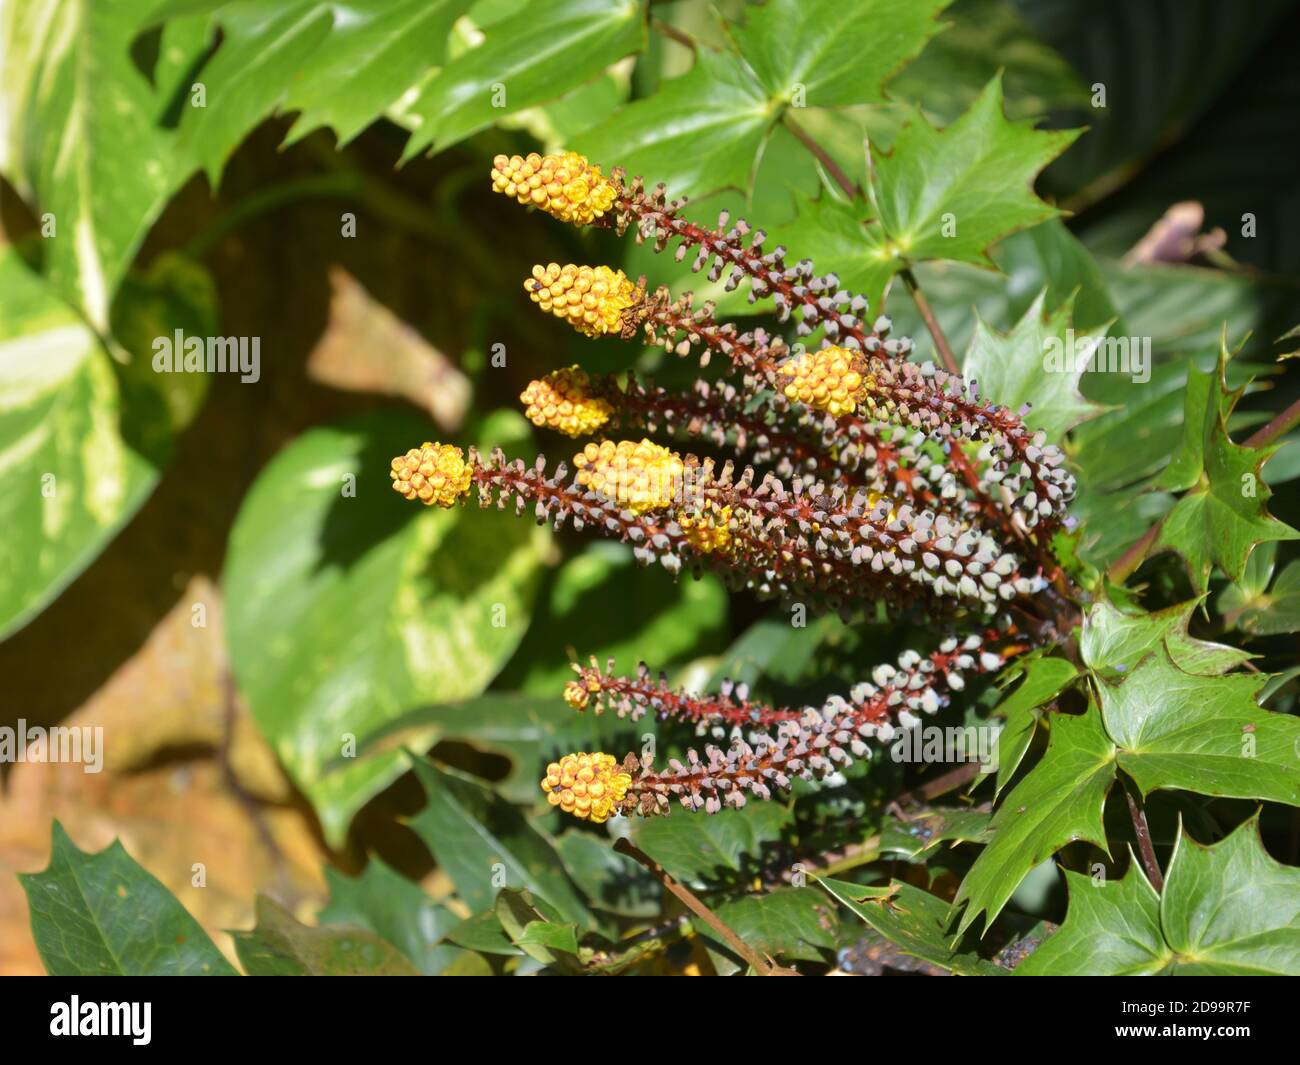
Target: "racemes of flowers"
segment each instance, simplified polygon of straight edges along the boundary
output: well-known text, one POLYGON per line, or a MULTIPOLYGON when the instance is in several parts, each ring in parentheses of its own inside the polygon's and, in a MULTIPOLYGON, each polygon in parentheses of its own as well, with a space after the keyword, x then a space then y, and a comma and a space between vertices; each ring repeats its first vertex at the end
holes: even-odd
POLYGON ((410 500, 451 508, 476 491, 481 505, 505 508, 628 542, 641 563, 717 572, 730 587, 851 615, 875 603, 950 630, 934 652, 909 651, 819 707, 791 708, 752 702, 742 686, 701 697, 671 688, 645 668, 626 678, 592 661, 564 690, 574 709, 684 722, 715 741, 657 769, 649 756, 574 753, 549 766, 541 786, 554 806, 597 823, 615 813, 661 815, 676 801, 688 809, 712 812, 787 789, 795 778, 824 779, 940 709, 971 675, 994 671, 1034 642, 1059 635, 1048 601, 1062 579, 1049 546, 1075 490, 1062 452, 1016 412, 981 397, 975 383, 929 363, 913 363, 911 339, 891 336, 891 321, 806 259, 791 263, 783 246, 768 248, 764 232, 725 215, 710 229, 682 217, 683 203, 615 169, 608 175, 577 153, 496 157, 491 176, 494 190, 572 224, 605 226, 676 255, 730 290, 747 283, 749 301, 772 300, 779 323, 793 322, 794 342, 760 328, 744 331, 715 317, 715 308, 601 265, 536 265, 523 285, 538 307, 589 336, 642 337, 676 355, 725 360, 723 378, 672 392, 630 374, 595 378, 576 366, 557 368, 529 384, 520 399, 532 424, 575 438, 589 438, 566 465, 428 442, 392 460, 392 486, 410 500), (737 456, 720 462, 662 442, 698 441, 737 456), (802 343, 820 330, 818 347, 802 343))

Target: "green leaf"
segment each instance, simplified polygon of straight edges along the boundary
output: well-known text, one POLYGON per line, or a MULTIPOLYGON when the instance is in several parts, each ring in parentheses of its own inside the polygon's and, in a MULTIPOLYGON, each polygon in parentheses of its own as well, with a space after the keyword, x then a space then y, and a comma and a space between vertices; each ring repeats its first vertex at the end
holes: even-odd
POLYGON ((1071 870, 1063 869, 1069 893, 1069 909, 1065 923, 1016 968, 1016 975, 1149 975, 1161 972, 1170 957, 1160 926, 1160 898, 1138 868, 1138 863, 1132 859, 1126 876, 1119 880, 1098 880, 1071 870))
POLYGON ((758 855, 763 844, 779 840, 783 828, 793 822, 793 813, 778 802, 749 803, 741 810, 726 809, 714 815, 700 816, 679 811, 669 816, 639 820, 633 823, 632 836, 636 845, 678 879, 691 882, 701 882, 725 871, 740 872, 746 861, 758 855))
POLYGON ((119 975, 238 975, 234 969, 168 889, 132 859, 118 841, 94 855, 79 850, 57 821, 53 823, 50 864, 39 874, 18 874, 29 904, 33 937, 48 974, 58 976, 119 975))
POLYGON ((0 169, 44 223, 45 273, 65 298, 82 309, 91 325, 102 334, 107 330, 112 297, 148 230, 185 173, 173 162, 171 136, 154 122, 161 105, 144 76, 134 67, 129 50, 141 16, 135 4, 58 0, 31 2, 19 0, 0 11, 0 169))
POLYGON ((1022 683, 1012 693, 1001 701, 993 712, 1006 720, 998 738, 998 763, 995 794, 1000 794, 1013 777, 1029 746, 1040 717, 1038 710, 1060 694, 1079 674, 1071 662, 1060 657, 1036 657, 1025 663, 1022 683))
POLYGON ((1078 381, 1092 358, 1106 359, 1105 346, 1112 343, 1103 330, 1076 332, 1073 325, 1073 298, 1053 313, 1044 312, 1045 291, 1038 296, 1017 324, 1005 335, 993 330, 977 315, 976 329, 964 359, 963 372, 968 381, 978 382, 981 393, 1014 410, 1026 403, 1033 405, 1026 422, 1046 432, 1051 440, 1061 440, 1072 427, 1101 413, 1102 408, 1086 400, 1078 389, 1078 381))
POLYGON ((579 136, 573 147, 604 167, 623 166, 630 176, 643 176, 649 186, 663 181, 672 195, 702 196, 727 186, 747 191, 765 139, 777 113, 750 71, 735 55, 701 50, 691 71, 664 84, 657 92, 620 110, 610 120, 579 136))
POLYGON ((587 831, 571 828, 556 839, 556 846, 567 871, 593 905, 602 910, 624 916, 651 918, 660 914, 662 889, 658 881, 638 862, 614 850, 608 841, 587 831))
POLYGON ((1173 549, 1184 559, 1195 590, 1206 592, 1211 571, 1216 563, 1233 581, 1242 577, 1249 554, 1258 543, 1300 538, 1300 533, 1268 514, 1266 503, 1271 493, 1260 472, 1263 465, 1278 448, 1276 444, 1257 449, 1232 442, 1225 423, 1241 393, 1228 391, 1226 376, 1228 354, 1225 337, 1221 347, 1218 371, 1213 387, 1202 381, 1189 380, 1185 421, 1188 433, 1168 475, 1169 484, 1180 487, 1196 484, 1180 499, 1166 518, 1150 553, 1173 549))
MULTIPOLYGON (((824 961, 827 953, 835 949, 838 920, 833 907, 821 893, 811 888, 776 889, 759 895, 749 895, 716 908, 715 914, 749 946, 778 961, 824 961)), ((706 922, 695 918, 693 923, 698 934, 715 942, 724 950, 731 948, 706 922)))
POLYGON ((494 911, 503 929, 510 940, 530 957, 544 965, 558 965, 562 971, 573 972, 579 968, 576 958, 579 949, 577 924, 560 921, 555 910, 525 891, 503 888, 497 898, 494 911))
POLYGON ((472 0, 350 0, 345 9, 312 0, 314 6, 333 7, 334 20, 328 35, 289 82, 280 110, 301 112, 286 143, 292 143, 320 126, 333 127, 340 147, 350 142, 430 70, 444 62, 448 36, 455 21, 472 6, 472 0))
POLYGON ((568 663, 595 657, 603 664, 612 656, 620 673, 631 674, 642 660, 659 669, 721 648, 729 603, 725 589, 712 574, 698 580, 664 581, 662 573, 636 564, 629 548, 620 544, 598 542, 567 560, 555 576, 546 599, 515 656, 503 672, 499 685, 555 698, 574 675, 568 663), (638 610, 629 612, 626 604, 635 602, 638 610))
POLYGON ((1258 817, 1254 817, 1214 846, 1202 846, 1180 831, 1159 898, 1133 863, 1125 879, 1099 885, 1080 874, 1065 872, 1070 891, 1069 911, 1064 925, 1016 970, 1022 975, 1295 975, 1300 974, 1300 870, 1279 864, 1266 853, 1260 840, 1258 817))
POLYGON ((645 45, 645 12, 642 0, 534 0, 516 15, 487 27, 484 42, 453 59, 423 87, 407 112, 420 120, 403 156, 407 159, 427 149, 440 150, 492 124, 503 115, 558 98, 570 90, 597 77, 608 66, 645 45))
POLYGON ((909 261, 941 259, 993 266, 986 249, 999 238, 1057 216, 1058 211, 1035 197, 1031 187, 1036 174, 1078 136, 1079 131, 1036 131, 1029 122, 1009 122, 1003 114, 1001 79, 995 78, 963 116, 940 132, 919 115, 899 132, 888 155, 875 155, 872 198, 889 243, 877 256, 902 268, 909 261))
POLYGON ((440 941, 462 920, 449 909, 430 898, 419 885, 402 876, 373 855, 359 877, 347 877, 328 865, 324 871, 330 894, 329 903, 317 917, 321 925, 345 924, 367 929, 398 949, 424 975, 439 975, 465 952, 440 941))
POLYGON ((905 882, 892 881, 888 888, 868 887, 835 879, 815 877, 819 884, 866 923, 905 953, 960 975, 997 975, 1005 973, 999 967, 971 952, 962 952, 954 949, 948 927, 952 916, 948 904, 934 895, 905 882))
POLYGON ((1234 674, 1216 677, 1195 676, 1177 668, 1162 645, 1118 685, 1099 680, 1097 687, 1106 730, 1118 748, 1118 763, 1146 793, 1159 788, 1173 788, 1222 797, 1267 799, 1300 806, 1300 719, 1262 709, 1256 701, 1267 678, 1261 674, 1234 674))
POLYGON ((256 926, 253 930, 231 932, 241 964, 249 976, 386 976, 419 975, 411 963, 393 946, 373 933, 360 928, 329 927, 313 928, 300 923, 277 902, 259 894, 256 906, 256 926))
POLYGON ((944 808, 908 813, 906 820, 891 816, 882 824, 879 848, 882 853, 901 854, 911 860, 920 859, 945 842, 988 842, 988 830, 991 816, 988 812, 972 809, 944 808))
POLYGON ((824 108, 884 101, 883 85, 924 47, 927 41, 942 28, 935 17, 952 0, 773 0, 749 11, 746 24, 731 31, 737 45, 770 99, 802 106, 824 108), (864 70, 864 57, 869 57, 869 65, 864 70))
POLYGON ((1200 600, 1194 600, 1148 614, 1123 612, 1108 600, 1100 599, 1088 608, 1079 647, 1085 663, 1096 673, 1130 672, 1147 654, 1165 645, 1178 668, 1188 673, 1210 676, 1225 673, 1247 661, 1251 655, 1235 648, 1190 637, 1187 627, 1200 600))
MULTIPOLYGON (((1227 622, 1244 632, 1258 637, 1300 631, 1300 560, 1295 560, 1283 569, 1270 589, 1252 595, 1246 594, 1235 584, 1226 588, 1217 601, 1217 606, 1227 622)), ((1260 545, 1251 556, 1251 562, 1261 555, 1269 545, 1260 545)))
MULTIPOLYGON (((391 458, 419 442, 428 430, 422 421, 389 413, 372 415, 342 426, 314 429, 298 437, 264 469, 246 497, 233 527, 225 571, 226 628, 234 672, 257 724, 318 812, 328 840, 339 844, 353 812, 404 771, 398 753, 354 760, 350 756, 383 726, 422 704, 470 698, 483 690, 523 636, 540 576, 540 554, 548 536, 536 527, 472 507, 447 510, 414 506, 391 491, 386 473, 391 458)), ((495 442, 522 435, 521 418, 503 411, 483 425, 482 436, 495 442)))
POLYGON ((499 886, 528 890, 553 906, 564 919, 590 928, 592 917, 570 882, 550 840, 528 824, 521 811, 468 777, 438 768, 419 758, 409 760, 426 794, 427 804, 409 823, 456 886, 458 895, 476 914, 494 907, 499 886))
POLYGON ((1092 705, 1084 715, 1055 714, 1051 718, 1051 738, 1045 756, 1004 799, 991 824, 992 840, 978 857, 957 891, 955 904, 967 903, 958 930, 964 932, 983 911, 986 931, 1028 872, 1070 841, 1087 840, 1107 849, 1102 813, 1107 793, 1115 777, 1115 750, 1102 727, 1101 715, 1092 705))
MULTIPOLYGON (((144 454, 124 435, 132 428, 141 432, 150 426, 146 418, 127 418, 128 397, 114 362, 82 319, 27 267, 11 247, 0 249, 0 478, 0 528, 4 528, 4 547, 0 552, 0 638, 11 633, 32 619, 98 555, 147 497, 157 479, 163 453, 144 454)), ((156 423, 168 440, 166 413, 160 407, 156 423)))

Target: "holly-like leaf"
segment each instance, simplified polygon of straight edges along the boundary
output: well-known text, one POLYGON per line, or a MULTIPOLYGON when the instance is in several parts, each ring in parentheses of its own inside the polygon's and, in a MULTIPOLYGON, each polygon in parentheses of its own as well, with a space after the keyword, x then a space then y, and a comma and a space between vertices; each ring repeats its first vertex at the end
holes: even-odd
POLYGON ((1209 676, 1224 674, 1251 658, 1248 653, 1232 647, 1201 640, 1189 635, 1188 624, 1200 601, 1193 600, 1152 613, 1124 613, 1107 599, 1100 599, 1089 608, 1085 618, 1080 644, 1081 655, 1089 668, 1098 673, 1128 673, 1148 654, 1164 645, 1177 666, 1186 673, 1209 676))
POLYGON ((372 857, 359 877, 347 877, 327 865, 324 872, 330 891, 330 902, 317 918, 322 925, 345 924, 370 930, 395 947, 425 975, 439 975, 464 953, 459 948, 439 942, 462 920, 448 908, 436 902, 417 884, 402 876, 377 857, 372 857))
POLYGON ((952 0, 773 0, 748 12, 746 24, 733 30, 733 38, 771 101, 796 102, 796 106, 828 108, 883 101, 883 85, 922 50, 928 40, 942 28, 935 17, 952 0))
POLYGON ((476 914, 494 907, 499 886, 528 890, 554 907, 562 919, 590 927, 591 915, 566 876, 564 868, 549 839, 529 825, 522 812, 473 779, 449 770, 440 769, 421 759, 409 759, 426 794, 426 806, 408 822, 456 886, 458 895, 476 914), (504 871, 504 886, 497 878, 504 871))
POLYGON ((488 26, 483 43, 452 59, 421 91, 407 111, 420 121, 403 155, 407 159, 432 147, 438 151, 486 127, 506 114, 552 100, 593 79, 614 62, 645 47, 645 16, 643 0, 534 0, 516 15, 488 26))
MULTIPOLYGON (((386 412, 339 427, 318 428, 301 435, 264 469, 245 499, 232 531, 224 578, 227 632, 234 672, 259 727, 319 814, 328 840, 339 843, 355 810, 399 776, 405 765, 394 751, 363 759, 351 756, 371 735, 417 706, 476 697, 486 686, 522 638, 538 586, 546 533, 525 523, 500 521, 476 507, 445 510, 413 506, 392 492, 386 475, 389 461, 423 439, 428 427, 417 419, 386 412)), ((519 416, 502 411, 485 422, 482 437, 494 441, 522 434, 519 416)))
POLYGON ((1278 443, 1257 449, 1232 442, 1225 423, 1241 393, 1227 389, 1226 371, 1229 355, 1225 337, 1221 343, 1218 369, 1213 382, 1207 382, 1204 375, 1190 375, 1186 400, 1183 444, 1161 481, 1167 487, 1190 487, 1166 517, 1150 553, 1173 550, 1183 558, 1195 590, 1206 592, 1211 571, 1216 564, 1234 581, 1242 577, 1249 555, 1258 543, 1300 538, 1300 533, 1268 513, 1266 503, 1272 493, 1260 474, 1263 465, 1278 450, 1278 443))
POLYGON ((957 891, 955 904, 967 903, 958 928, 964 932, 982 912, 986 914, 985 932, 1029 871, 1069 842, 1087 839, 1106 850, 1106 839, 1102 816, 1105 799, 1115 775, 1115 749, 1102 726, 1101 715, 1093 705, 1082 715, 1052 715, 1050 743, 1044 757, 1004 799, 991 824, 992 841, 980 854, 957 891))
POLYGON ((57 821, 53 823, 50 863, 42 873, 18 875, 28 899, 33 937, 48 974, 58 976, 123 975, 238 975, 211 940, 168 889, 130 857, 119 841, 94 855, 79 850, 57 821))
POLYGON ((607 168, 616 165, 624 167, 630 176, 643 176, 649 184, 664 182, 673 195, 701 196, 727 186, 747 190, 762 147, 773 120, 766 96, 750 70, 734 54, 701 51, 692 70, 664 84, 657 92, 622 109, 606 122, 578 137, 573 147, 607 168))
POLYGON ((1004 117, 1001 81, 995 77, 965 114, 941 131, 919 114, 897 134, 889 154, 875 154, 871 197, 889 242, 877 255, 898 265, 929 259, 954 260, 992 267, 986 248, 1002 237, 1056 216, 1058 211, 1035 196, 1031 185, 1038 172, 1069 145, 1081 131, 1037 131, 1030 122, 1011 122, 1004 117))
POLYGON ((241 964, 249 976, 301 976, 418 975, 417 971, 395 947, 374 933, 361 928, 331 926, 312 928, 299 922, 279 904, 265 896, 259 896, 256 905, 256 926, 253 930, 231 932, 241 964))
POLYGON ((1145 793, 1160 788, 1174 788, 1223 797, 1265 799, 1300 806, 1300 718, 1261 709, 1257 701, 1267 676, 1260 674, 1234 674, 1216 677, 1195 676, 1178 668, 1161 645, 1118 685, 1099 680, 1097 686, 1106 731, 1118 748, 1117 761, 1145 793))
POLYGON ((913 885, 895 880, 886 888, 868 887, 835 879, 816 877, 817 882, 861 919, 905 953, 960 975, 998 975, 1006 972, 974 952, 955 949, 950 931, 951 909, 943 900, 913 885))
POLYGON ((1069 896, 1069 910, 1064 924, 1015 969, 1016 975, 1150 975, 1162 971, 1170 958, 1160 926, 1160 897, 1139 870, 1138 862, 1131 860, 1126 877, 1118 880, 1099 880, 1071 870, 1064 870, 1069 896))
POLYGON ((172 160, 172 136, 154 121, 162 104, 131 59, 130 47, 142 14, 136 5, 124 3, 85 3, 80 0, 17 1, 0 9, 0 169, 42 220, 46 276, 65 298, 82 309, 91 325, 101 334, 107 331, 112 298, 148 229, 185 174, 172 160))
POLYGON ((1000 334, 977 315, 976 329, 964 359, 963 372, 968 381, 978 382, 981 394, 1015 410, 1027 402, 1032 408, 1026 420, 1032 427, 1045 431, 1051 440, 1061 440, 1072 427, 1103 412, 1101 407, 1085 399, 1078 389, 1080 377, 1095 359, 1103 365, 1108 355, 1107 346, 1116 342, 1105 336, 1105 329, 1077 332, 1073 325, 1073 297, 1054 312, 1044 313, 1045 290, 1040 293, 1023 316, 1007 334, 1000 334))
POLYGON ((1205 848, 1180 829, 1161 895, 1157 896, 1133 862, 1124 880, 1098 884, 1082 874, 1065 872, 1070 894, 1069 909, 1065 924, 1016 970, 1018 975, 1300 975, 1300 870, 1279 864, 1266 853, 1260 840, 1258 817, 1253 817, 1220 842, 1205 848))
POLYGON ((1017 688, 999 703, 993 713, 1004 718, 1004 725, 998 736, 998 762, 995 794, 1000 794, 1013 777, 1028 748, 1039 720, 1039 709, 1055 698, 1078 676, 1078 672, 1068 660, 1058 657, 1034 657, 1024 663, 1023 679, 1017 688))

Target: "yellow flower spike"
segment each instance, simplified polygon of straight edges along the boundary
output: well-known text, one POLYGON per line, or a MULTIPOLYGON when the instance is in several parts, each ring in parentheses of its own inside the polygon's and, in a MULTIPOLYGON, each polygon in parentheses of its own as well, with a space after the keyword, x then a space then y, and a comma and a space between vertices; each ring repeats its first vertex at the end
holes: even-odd
POLYGON ((734 547, 731 525, 732 510, 730 506, 719 507, 711 502, 706 507, 687 508, 675 516, 676 520, 692 547, 701 554, 718 554, 727 558, 732 554, 734 547))
POLYGON ((791 358, 781 365, 779 373, 791 379, 783 391, 786 398, 837 417, 854 412, 865 382, 858 368, 858 354, 848 349, 832 346, 813 352, 806 352, 791 358))
POLYGON ((638 513, 671 506, 682 496, 686 463, 681 456, 665 447, 644 439, 639 442, 630 441, 591 443, 573 458, 579 484, 638 513))
POLYGON ((472 467, 466 462, 462 450, 454 446, 425 442, 422 446, 392 460, 390 474, 393 488, 411 500, 418 499, 427 505, 436 505, 446 508, 452 507, 469 492, 473 473, 472 467))
POLYGON ((522 204, 536 206, 562 221, 584 226, 600 218, 612 208, 619 191, 619 185, 577 152, 565 152, 546 156, 532 153, 525 157, 500 155, 495 157, 491 174, 494 191, 510 196, 522 204))
POLYGON ((530 383, 520 395, 520 400, 524 404, 526 417, 536 426, 551 429, 572 437, 588 435, 603 427, 610 419, 614 409, 604 398, 590 396, 590 377, 576 365, 565 369, 560 369, 530 383))
POLYGON ((598 752, 580 753, 567 754, 557 762, 548 765, 546 776, 540 783, 549 803, 577 817, 599 823, 606 821, 625 797, 632 783, 632 777, 622 769, 613 755, 598 752))
POLYGON ((592 337, 615 333, 628 334, 634 332, 645 314, 645 292, 618 270, 603 266, 560 265, 552 263, 546 266, 534 266, 531 277, 524 282, 524 287, 542 310, 566 321, 579 331, 592 337))

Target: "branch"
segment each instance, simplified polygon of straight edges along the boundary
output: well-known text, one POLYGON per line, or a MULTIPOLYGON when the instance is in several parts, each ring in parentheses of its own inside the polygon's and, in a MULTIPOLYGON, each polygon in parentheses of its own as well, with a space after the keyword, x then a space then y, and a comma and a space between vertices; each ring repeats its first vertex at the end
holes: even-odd
POLYGON ((614 850, 627 855, 642 865, 653 875, 693 913, 707 924, 741 957, 761 976, 798 976, 798 972, 778 966, 770 959, 756 951, 742 940, 739 936, 690 891, 667 873, 657 862, 634 845, 625 837, 614 843, 614 850))
POLYGON ((945 367, 950 373, 960 376, 960 370, 951 347, 931 307, 923 293, 913 272, 910 267, 901 271, 901 275, 934 342, 945 367))
POLYGON ((790 132, 808 149, 827 171, 839 187, 850 200, 857 199, 859 189, 835 160, 818 142, 791 117, 790 113, 787 109, 782 116, 782 121, 790 132))

